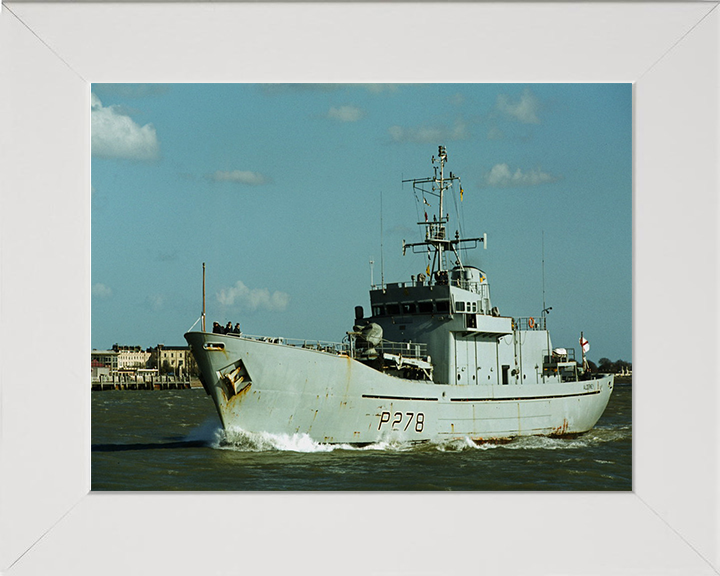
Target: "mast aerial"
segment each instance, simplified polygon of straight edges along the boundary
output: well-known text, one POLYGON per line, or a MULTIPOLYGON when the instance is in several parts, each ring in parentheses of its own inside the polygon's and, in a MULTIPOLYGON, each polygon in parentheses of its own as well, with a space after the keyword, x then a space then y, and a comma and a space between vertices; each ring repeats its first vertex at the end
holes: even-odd
POLYGON ((206 324, 205 291, 205 264, 203 261, 202 269, 203 267, 202 288, 202 331, 205 332, 206 328, 206 324))
POLYGON ((422 192, 424 204, 429 205, 425 199, 425 193, 438 198, 438 211, 431 222, 425 210, 425 220, 417 224, 425 227, 425 241, 417 243, 407 243, 403 240, 403 256, 408 248, 412 248, 414 253, 422 253, 421 249, 416 248, 425 247, 429 254, 434 251, 432 262, 432 266, 428 265, 428 271, 432 278, 447 270, 445 260, 447 251, 454 253, 457 265, 463 267, 458 249, 463 244, 473 243, 466 248, 475 248, 479 242, 486 243, 486 234, 481 238, 475 238, 461 239, 457 230, 454 239, 448 239, 446 225, 449 221, 449 214, 443 214, 444 194, 456 181, 460 181, 459 177, 454 175, 450 171, 449 176, 445 176, 444 169, 448 159, 446 150, 444 146, 438 146, 438 157, 432 156, 434 175, 430 178, 402 180, 405 182, 412 182, 414 190, 422 192))

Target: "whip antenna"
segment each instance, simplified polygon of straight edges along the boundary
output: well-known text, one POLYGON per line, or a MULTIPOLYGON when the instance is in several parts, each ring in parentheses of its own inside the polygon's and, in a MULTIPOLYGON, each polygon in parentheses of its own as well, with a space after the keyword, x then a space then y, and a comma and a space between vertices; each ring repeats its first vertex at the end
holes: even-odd
POLYGON ((384 265, 383 242, 383 195, 381 189, 380 194, 380 223, 381 231, 380 229, 381 259, 380 261, 381 265, 381 288, 385 289, 384 288, 384 265))
POLYGON ((206 325, 205 321, 206 317, 205 298, 205 264, 203 261, 203 264, 202 291, 203 300, 202 305, 202 331, 205 332, 206 330, 206 325))
POLYGON ((546 310, 545 291, 545 268, 544 245, 544 229, 542 232, 542 282, 543 310, 544 314, 546 310))

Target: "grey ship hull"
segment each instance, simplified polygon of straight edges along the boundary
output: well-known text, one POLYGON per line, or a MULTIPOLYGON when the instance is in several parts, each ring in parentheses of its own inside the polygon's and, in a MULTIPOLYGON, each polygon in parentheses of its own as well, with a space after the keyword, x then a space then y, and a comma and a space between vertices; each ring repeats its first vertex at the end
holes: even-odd
POLYGON ((361 444, 389 441, 442 441, 461 438, 489 441, 532 435, 569 435, 582 433, 592 428, 603 413, 613 388, 613 376, 574 382, 492 386, 476 384, 437 384, 430 381, 406 380, 376 370, 346 355, 250 338, 201 332, 190 332, 185 335, 200 369, 203 386, 213 400, 225 428, 236 427, 248 432, 265 432, 277 434, 307 434, 316 442, 361 444))

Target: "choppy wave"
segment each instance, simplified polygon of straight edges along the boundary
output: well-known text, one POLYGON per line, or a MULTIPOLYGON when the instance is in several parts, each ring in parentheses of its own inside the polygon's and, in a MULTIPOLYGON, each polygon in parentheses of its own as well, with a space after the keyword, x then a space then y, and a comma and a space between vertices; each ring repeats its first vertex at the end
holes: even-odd
POLYGON ((322 452, 331 452, 340 450, 357 451, 409 452, 414 451, 458 452, 473 450, 483 451, 500 449, 509 450, 565 450, 579 449, 606 443, 630 439, 630 429, 594 429, 583 435, 573 438, 561 438, 541 436, 533 436, 519 437, 501 442, 486 442, 478 443, 469 438, 463 438, 440 441, 414 442, 382 441, 366 445, 336 444, 322 443, 314 440, 306 433, 287 434, 259 433, 249 432, 235 427, 224 430, 213 423, 205 423, 187 438, 206 440, 207 445, 215 449, 248 452, 284 451, 305 453, 322 452))
POLYGON ((222 432, 222 429, 216 417, 211 417, 206 419, 203 423, 190 431, 184 439, 185 441, 192 441, 203 442, 208 446, 213 446, 216 440, 218 434, 222 432))
POLYGON ((404 442, 379 442, 362 446, 347 444, 331 444, 323 443, 313 440, 307 433, 285 434, 276 434, 265 432, 255 433, 246 431, 236 427, 232 427, 225 430, 219 429, 215 431, 215 438, 212 444, 213 448, 246 452, 281 451, 300 452, 306 453, 317 452, 330 452, 340 450, 347 450, 366 451, 370 450, 391 451, 403 451, 410 450, 414 447, 414 443, 404 442))
POLYGON ((213 447, 216 448, 247 452, 280 451, 305 452, 325 452, 334 450, 334 446, 316 442, 306 434, 273 434, 264 432, 260 433, 251 433, 238 428, 230 428, 226 430, 219 430, 213 447))

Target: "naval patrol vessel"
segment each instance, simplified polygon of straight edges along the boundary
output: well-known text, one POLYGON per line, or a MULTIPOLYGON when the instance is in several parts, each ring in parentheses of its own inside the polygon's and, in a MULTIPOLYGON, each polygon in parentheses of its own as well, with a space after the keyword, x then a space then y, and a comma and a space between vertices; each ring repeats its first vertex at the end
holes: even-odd
POLYGON ((277 337, 209 333, 202 329, 184 334, 198 365, 201 383, 213 400, 225 429, 236 428, 250 433, 305 434, 319 443, 367 444, 385 441, 409 442, 454 440, 499 441, 527 435, 563 436, 584 433, 595 425, 608 403, 614 384, 613 375, 593 377, 586 366, 587 341, 580 337, 581 358, 575 358, 574 348, 553 348, 546 324, 547 309, 535 317, 506 317, 491 305, 489 280, 484 270, 462 264, 462 249, 487 246, 487 236, 468 238, 448 234, 449 217, 444 211, 445 196, 450 190, 463 192, 459 176, 446 172, 447 151, 440 145, 431 177, 409 180, 422 207, 437 206, 437 213, 420 221, 425 240, 415 243, 403 243, 403 252, 422 253, 426 271, 406 281, 371 286, 369 316, 357 305, 353 325, 340 342, 295 341, 277 337))

